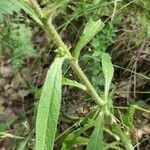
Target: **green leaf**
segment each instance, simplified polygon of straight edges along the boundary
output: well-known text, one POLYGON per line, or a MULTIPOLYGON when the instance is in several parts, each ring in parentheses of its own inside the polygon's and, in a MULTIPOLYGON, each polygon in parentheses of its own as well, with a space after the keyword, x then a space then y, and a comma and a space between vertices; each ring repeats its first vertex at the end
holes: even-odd
POLYGON ((113 64, 112 64, 110 55, 106 53, 103 53, 102 56, 102 69, 104 74, 105 80, 105 100, 109 99, 108 98, 108 94, 110 87, 111 82, 114 74, 114 69, 113 64))
POLYGON ((127 149, 125 150, 134 150, 134 148, 132 144, 129 136, 127 135, 126 134, 126 133, 122 131, 121 126, 120 124, 114 124, 113 126, 113 130, 120 138, 122 142, 123 143, 125 148, 127 149))
POLYGON ((137 105, 133 104, 131 104, 128 109, 126 114, 125 115, 124 120, 125 118, 125 122, 128 127, 132 129, 134 128, 134 123, 133 125, 134 119, 134 114, 136 110, 137 105))
POLYGON ((4 20, 4 16, 8 14, 13 14, 13 12, 18 13, 19 13, 21 9, 20 8, 18 3, 17 0, 0 0, 0 21, 3 21, 4 20))
POLYGON ((10 129, 11 125, 15 122, 17 118, 16 117, 12 117, 6 120, 8 121, 5 122, 0 122, 0 132, 5 132, 5 131, 10 129))
POLYGON ((41 96, 38 107, 36 125, 36 150, 52 150, 53 148, 54 141, 57 127, 58 117, 60 108, 61 98, 61 93, 62 75, 62 71, 61 69, 64 58, 65 57, 60 57, 62 58, 56 58, 53 63, 50 67, 48 71, 44 85, 42 91, 41 96))
POLYGON ((11 24, 10 28, 11 32, 10 34, 9 32, 9 38, 10 36, 9 42, 11 42, 11 52, 10 56, 12 60, 12 66, 14 70, 15 71, 13 72, 18 71, 18 69, 20 69, 24 62, 24 59, 30 57, 34 58, 38 55, 36 55, 36 50, 34 48, 32 41, 31 42, 32 34, 31 29, 24 24, 20 24, 22 23, 18 24, 11 24))
POLYGON ((96 122, 92 119, 95 115, 95 114, 99 108, 100 107, 97 107, 95 108, 88 113, 87 113, 83 119, 80 118, 81 120, 77 122, 72 126, 59 135, 58 136, 55 141, 56 143, 61 144, 65 141, 66 137, 74 131, 77 130, 78 126, 80 125, 85 126, 87 124, 92 124, 92 126, 94 126, 94 122, 96 122))
POLYGON ((32 19, 36 21, 40 26, 42 26, 42 22, 41 21, 34 10, 31 5, 30 0, 18 0, 19 5, 31 18, 32 16, 32 19))
POLYGON ((104 128, 104 131, 107 132, 107 133, 118 141, 120 140, 119 136, 111 131, 110 129, 106 128, 104 128))
POLYGON ((82 133, 90 128, 94 126, 94 124, 92 123, 88 124, 86 124, 86 125, 80 128, 79 128, 68 135, 63 144, 62 149, 63 150, 70 150, 72 147, 74 143, 75 145, 76 140, 80 135, 82 133))
POLYGON ((30 139, 29 137, 23 141, 19 144, 19 146, 17 150, 26 150, 28 148, 26 148, 28 143, 30 139))
POLYGON ((68 79, 68 78, 63 77, 62 82, 63 85, 67 85, 76 87, 83 90, 84 91, 86 91, 87 90, 86 86, 83 85, 83 84, 76 82, 78 81, 68 79))
POLYGON ((83 47, 90 42, 91 39, 99 32, 100 32, 100 30, 104 27, 104 23, 99 19, 99 20, 95 22, 96 21, 91 20, 90 19, 88 23, 87 23, 81 36, 78 43, 77 44, 74 51, 74 56, 77 60, 79 56, 79 54, 80 52, 83 47))
POLYGON ((87 145, 89 141, 89 139, 84 137, 79 136, 75 141, 74 144, 81 145, 87 145))
POLYGON ((120 147, 119 148, 120 142, 116 141, 115 142, 109 143, 105 143, 105 145, 104 150, 111 150, 109 149, 113 150, 111 149, 116 150, 125 150, 123 149, 120 147))
POLYGON ((89 142, 87 148, 87 150, 102 150, 104 149, 103 140, 103 136, 104 122, 104 113, 105 112, 101 111, 98 116, 97 120, 96 121, 95 128, 91 136, 90 137, 89 142))

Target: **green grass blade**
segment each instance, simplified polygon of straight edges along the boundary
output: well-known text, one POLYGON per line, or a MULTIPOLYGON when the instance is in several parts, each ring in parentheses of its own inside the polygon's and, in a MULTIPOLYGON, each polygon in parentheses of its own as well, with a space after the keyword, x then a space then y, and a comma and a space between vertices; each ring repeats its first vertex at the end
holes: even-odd
POLYGON ((63 77, 62 82, 63 85, 67 85, 71 86, 76 87, 83 90, 84 91, 88 90, 87 89, 86 86, 83 85, 83 84, 76 82, 78 81, 68 79, 68 78, 63 77))
POLYGON ((110 55, 106 53, 103 53, 102 58, 102 69, 104 74, 105 80, 105 100, 109 99, 108 98, 108 94, 110 87, 111 82, 114 74, 114 69, 113 64, 112 64, 110 55))
POLYGON ((96 21, 91 20, 90 19, 88 23, 87 23, 81 36, 78 43, 77 44, 73 53, 73 57, 74 56, 76 60, 78 60, 80 53, 81 49, 87 44, 88 44, 93 37, 104 27, 104 23, 99 19, 99 20, 95 22, 96 21))
POLYGON ((87 150, 102 150, 104 149, 103 140, 103 136, 104 122, 104 112, 102 111, 100 112, 95 125, 95 128, 89 140, 88 147, 87 145, 87 150))
POLYGON ((20 143, 18 148, 16 149, 19 150, 26 150, 26 148, 30 138, 29 137, 20 143))
POLYGON ((60 58, 56 58, 53 63, 50 67, 48 71, 44 85, 42 91, 41 96, 38 107, 36 125, 36 150, 52 150, 53 148, 54 141, 56 132, 58 117, 60 108, 61 98, 61 94, 62 76, 62 71, 61 69, 64 58, 62 57, 60 58))

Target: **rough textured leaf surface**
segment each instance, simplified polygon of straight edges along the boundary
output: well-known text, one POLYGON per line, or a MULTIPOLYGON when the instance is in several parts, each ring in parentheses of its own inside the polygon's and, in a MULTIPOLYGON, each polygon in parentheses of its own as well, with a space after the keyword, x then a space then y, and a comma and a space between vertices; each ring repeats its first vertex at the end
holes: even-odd
POLYGON ((134 150, 134 148, 131 141, 130 137, 126 134, 124 133, 122 129, 120 124, 114 124, 113 127, 113 131, 119 136, 121 140, 124 145, 124 146, 126 149, 127 150, 134 150))
POLYGON ((90 137, 89 142, 87 148, 87 150, 92 150, 90 149, 95 150, 103 150, 103 136, 104 122, 104 113, 102 110, 99 114, 95 124, 95 128, 91 136, 90 137))
POLYGON ((104 122, 104 113, 102 110, 99 114, 99 115, 96 121, 95 128, 89 140, 88 147, 87 145, 87 150, 102 150, 104 149, 103 140, 103 136, 104 122))
MULTIPOLYGON (((74 51, 75 52, 75 56, 76 55, 76 51, 80 51, 87 43, 89 43, 92 38, 99 32, 100 32, 103 27, 104 27, 104 23, 99 19, 100 20, 96 21, 91 20, 87 23, 81 36, 78 43, 77 44, 74 51)), ((74 57, 79 57, 77 56, 74 57)))
POLYGON ((134 127, 134 114, 136 110, 136 106, 138 105, 135 104, 131 104, 127 110, 127 112, 124 117, 126 125, 130 128, 133 129, 134 127))
POLYGON ((102 69, 104 74, 105 80, 105 101, 108 97, 108 94, 110 86, 113 76, 114 72, 114 68, 112 64, 110 55, 106 53, 103 53, 102 58, 102 69))
POLYGON ((38 107, 36 125, 36 150, 52 150, 53 148, 54 141, 57 127, 57 124, 60 107, 61 99, 61 93, 62 75, 62 71, 61 69, 64 58, 62 57, 60 58, 56 58, 53 63, 50 67, 47 73, 46 79, 42 90, 41 96, 38 107))

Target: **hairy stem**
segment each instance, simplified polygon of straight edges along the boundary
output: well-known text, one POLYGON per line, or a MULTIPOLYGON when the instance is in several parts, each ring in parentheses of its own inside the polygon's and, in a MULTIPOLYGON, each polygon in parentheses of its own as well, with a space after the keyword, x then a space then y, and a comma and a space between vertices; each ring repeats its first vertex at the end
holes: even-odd
POLYGON ((42 10, 36 0, 30 0, 32 5, 33 7, 34 5, 34 8, 39 17, 42 17, 42 13, 43 15, 42 10))
MULTIPOLYGON (((104 104, 104 102, 97 93, 95 89, 90 82, 78 64, 74 59, 71 54, 69 50, 62 40, 55 28, 51 21, 45 21, 45 19, 44 19, 40 21, 44 22, 43 23, 43 27, 48 33, 58 48, 61 47, 65 50, 67 57, 69 63, 71 67, 82 82, 87 88, 89 92, 89 94, 93 97, 95 101, 99 106, 103 106, 104 104)), ((40 13, 42 15, 40 6, 38 4, 36 1, 37 0, 32 0, 32 4, 36 10, 36 13, 39 9, 40 11, 41 12, 37 14, 39 15, 40 13)), ((39 17, 42 18, 42 17, 43 16, 39 17)))
POLYGON ((98 105, 103 106, 105 103, 104 102, 97 93, 94 87, 93 87, 88 79, 80 67, 77 62, 73 60, 69 60, 70 65, 71 67, 74 71, 81 81, 87 88, 89 92, 89 94, 93 97, 95 101, 98 105))

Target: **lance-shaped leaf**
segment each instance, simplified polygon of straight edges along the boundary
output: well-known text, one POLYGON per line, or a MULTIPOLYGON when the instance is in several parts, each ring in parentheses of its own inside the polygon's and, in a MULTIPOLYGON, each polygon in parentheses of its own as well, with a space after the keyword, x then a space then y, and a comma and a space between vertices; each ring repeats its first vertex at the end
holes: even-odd
POLYGON ((96 121, 95 128, 91 136, 90 137, 89 142, 87 148, 87 150, 102 150, 104 149, 103 140, 103 136, 104 122, 104 113, 105 112, 101 111, 98 116, 97 120, 96 121))
POLYGON ((62 57, 60 58, 56 58, 53 63, 50 67, 47 73, 46 79, 42 90, 41 96, 38 107, 36 123, 36 150, 52 150, 53 148, 54 141, 57 127, 58 117, 60 108, 61 98, 61 94, 62 76, 62 71, 61 69, 64 58, 62 57))
POLYGON ((63 85, 67 85, 76 87, 83 90, 84 91, 86 91, 87 90, 86 86, 83 85, 83 84, 76 82, 78 81, 68 79, 68 78, 63 77, 62 82, 63 85))
POLYGON ((81 36, 78 43, 77 44, 73 53, 74 56, 76 60, 77 60, 80 54, 81 49, 88 43, 89 43, 92 38, 104 27, 104 23, 99 19, 99 20, 95 22, 96 21, 91 20, 90 19, 88 23, 87 23, 81 36))
POLYGON ((108 94, 110 87, 111 82, 114 74, 114 69, 113 64, 112 64, 110 55, 106 53, 103 53, 102 56, 102 69, 104 74, 105 80, 105 100, 109 99, 108 98, 108 94))

